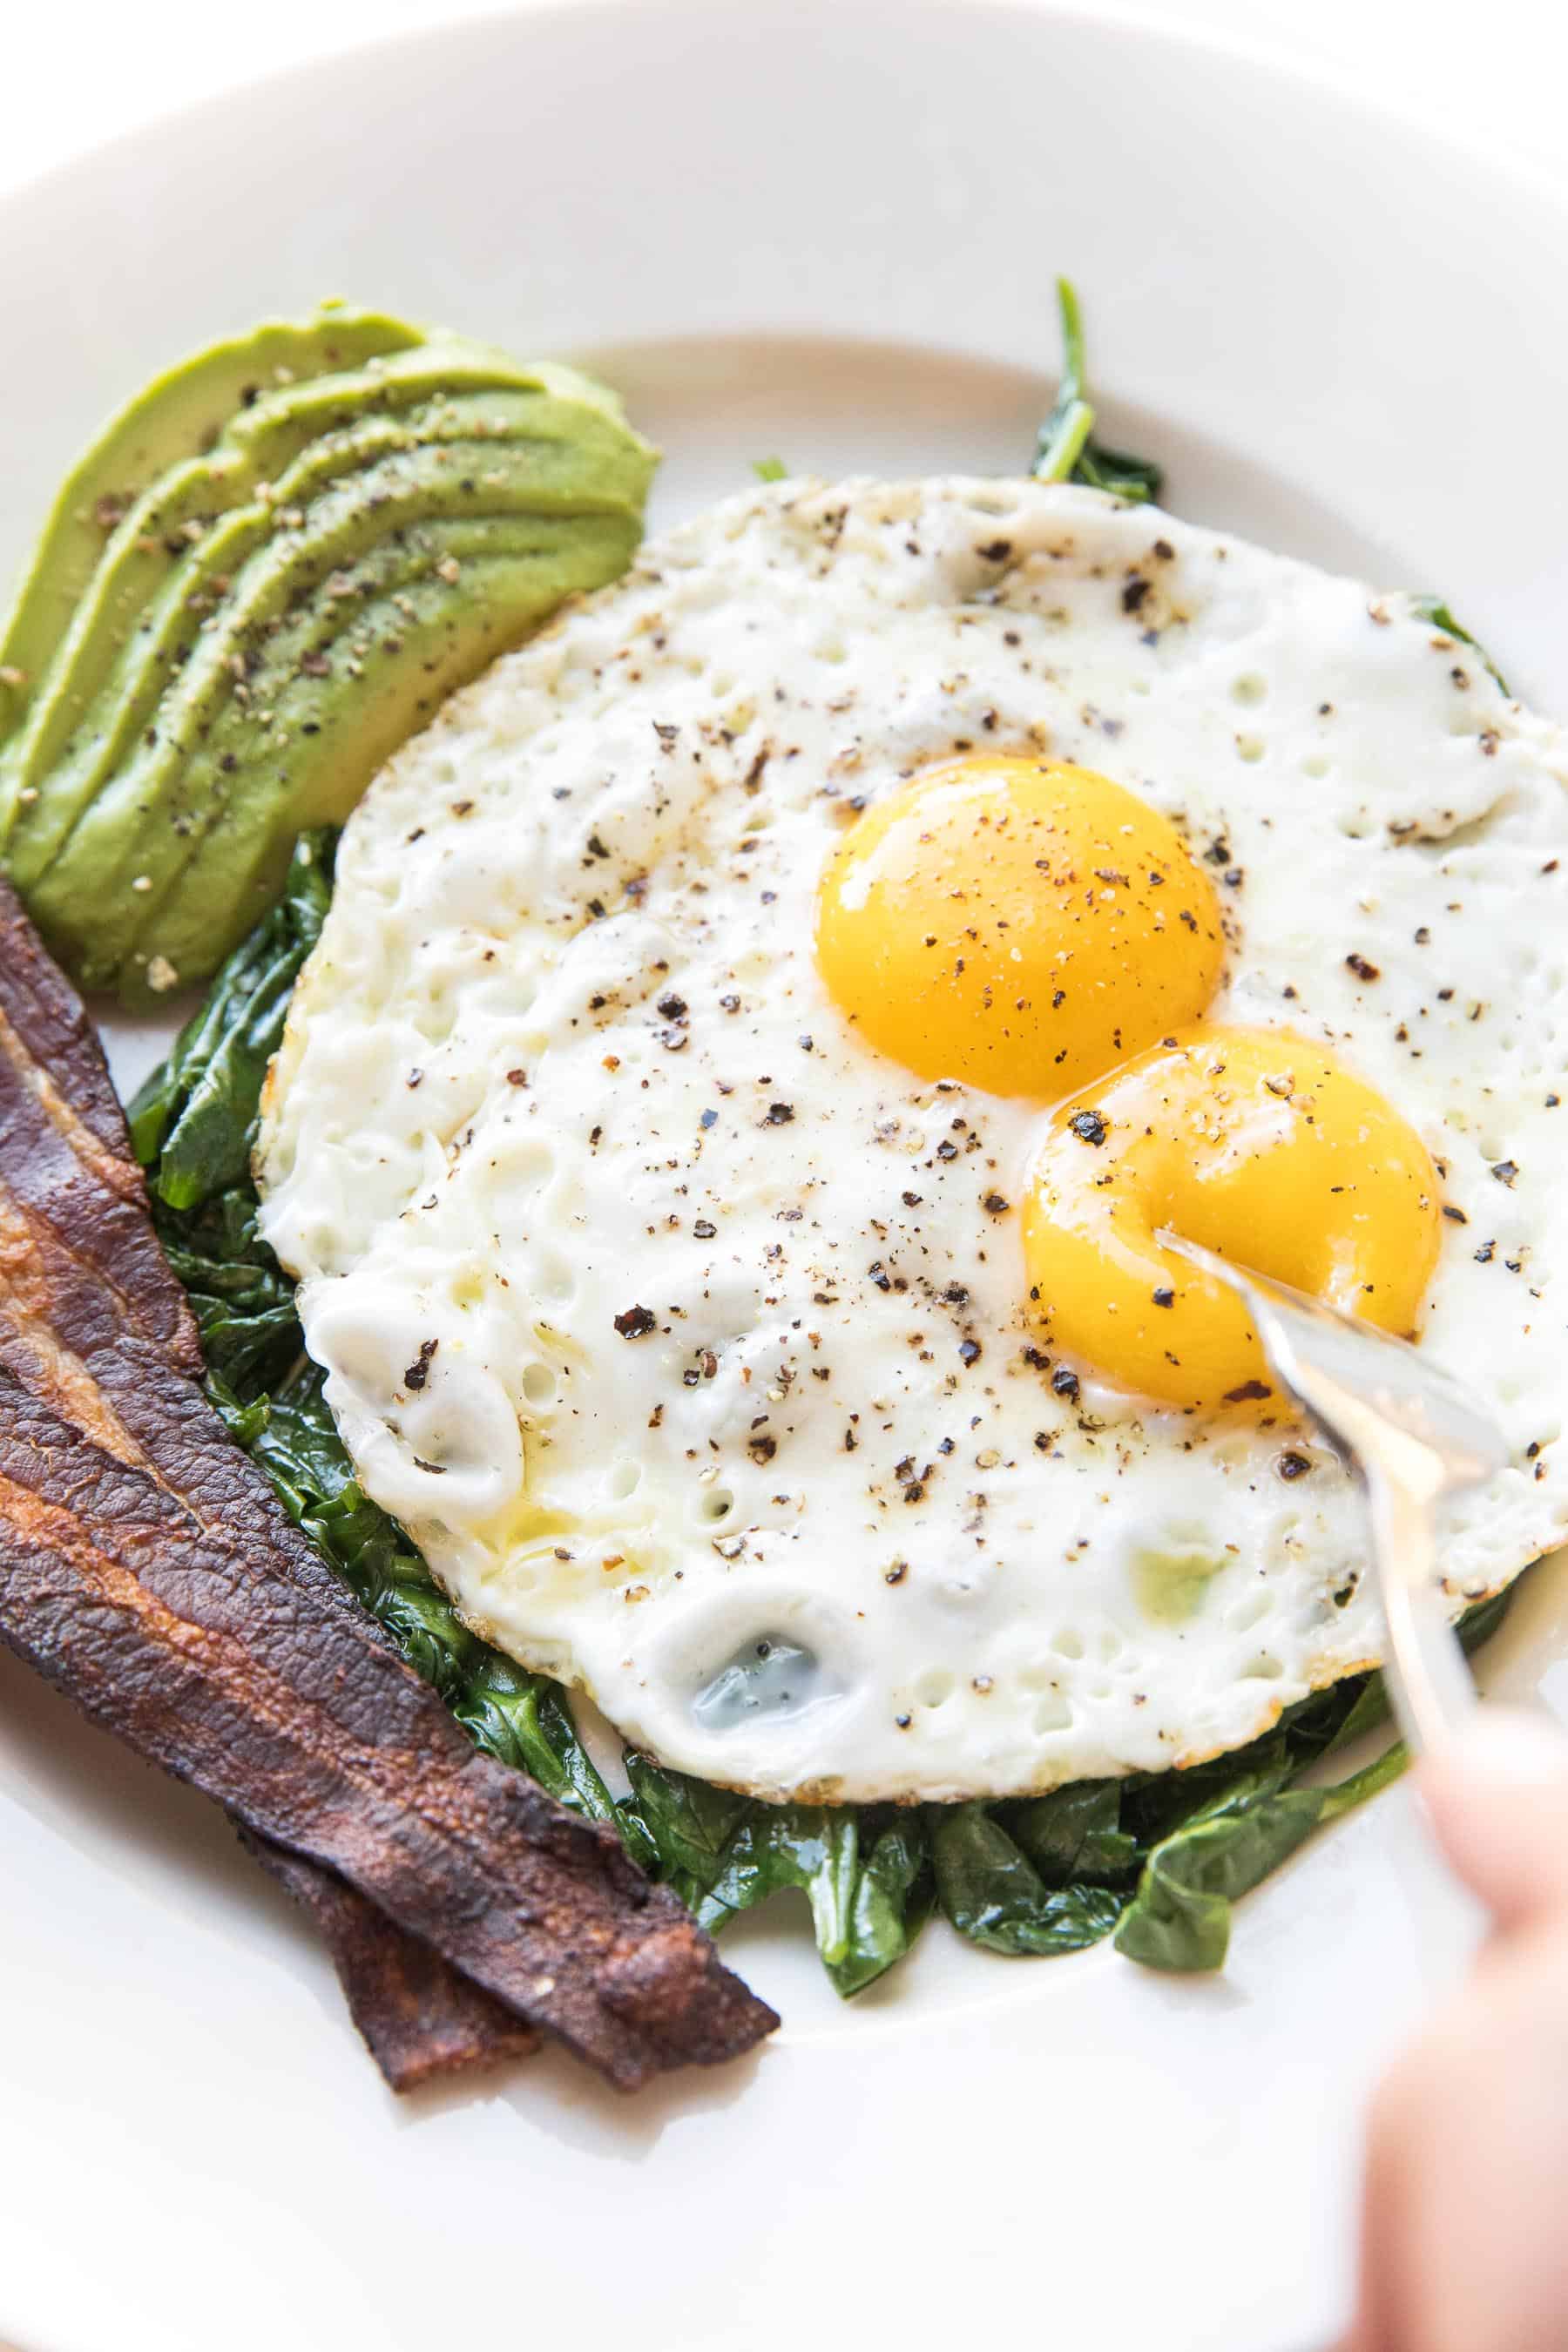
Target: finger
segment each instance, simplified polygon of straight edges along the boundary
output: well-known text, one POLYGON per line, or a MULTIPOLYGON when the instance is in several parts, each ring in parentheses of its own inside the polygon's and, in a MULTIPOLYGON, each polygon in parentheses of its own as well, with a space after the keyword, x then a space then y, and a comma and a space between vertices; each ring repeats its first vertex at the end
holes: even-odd
POLYGON ((1426 1759, 1416 1784, 1444 1850, 1454 1868, 1504 1929, 1568 1906, 1568 1738, 1552 1718, 1522 1709, 1484 1706, 1463 1735, 1426 1759))
POLYGON ((1568 2239, 1561 2227, 1561 2186, 1568 2163, 1568 1924, 1503 1945, 1490 1971, 1456 1998, 1419 2042, 1393 2068, 1374 2101, 1369 2133, 1358 2321, 1344 2352, 1557 2352, 1568 2342, 1568 2239))
POLYGON ((1402 2330, 1403 2279, 1408 2240, 1405 2207, 1408 2171, 1402 2159, 1399 2131, 1390 2118, 1386 2088, 1374 2104, 1364 2157, 1355 2307, 1352 2326, 1334 2352, 1407 2352, 1407 2340, 1402 2330))

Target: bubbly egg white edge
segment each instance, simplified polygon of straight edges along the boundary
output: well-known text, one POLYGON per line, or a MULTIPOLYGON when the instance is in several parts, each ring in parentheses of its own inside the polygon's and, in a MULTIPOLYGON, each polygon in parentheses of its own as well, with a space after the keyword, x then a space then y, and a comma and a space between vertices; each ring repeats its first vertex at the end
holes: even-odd
POLYGON ((1024 1287, 1015 1213, 1039 1108, 923 1085, 864 1048, 826 998, 810 954, 812 895, 849 802, 958 747, 1039 750, 1104 771, 1178 821, 1198 856, 1223 843, 1231 955, 1211 1017, 1289 1027, 1329 1043, 1415 1124, 1443 1164, 1451 1208, 1423 1339, 1499 1411, 1520 1458, 1491 1488, 1452 1507, 1445 1552, 1456 1612, 1560 1540, 1568 1506, 1556 1440, 1566 1345, 1545 1304, 1568 1234, 1552 1184, 1552 1086, 1568 1064, 1568 992, 1555 859, 1568 748, 1404 602, 1095 492, 960 479, 921 484, 783 485, 742 497, 647 546, 634 570, 455 699, 374 784, 343 836, 333 909, 293 1003, 258 1155, 268 1238, 297 1276, 307 1340, 367 1490, 405 1520, 470 1623, 523 1661, 586 1688, 619 1729, 670 1764, 764 1796, 959 1798, 1184 1762, 1244 1743, 1297 1697, 1378 1657, 1359 1497, 1330 1455, 1294 1426, 1185 1421, 1088 1381, 1073 1412, 1020 1360, 1024 1287), (824 1661, 816 1704, 716 1731, 692 1717, 692 1695, 756 1635, 796 1641, 824 1661), (1150 1562, 1213 1569, 1187 1621, 1149 1615, 1150 1562), (559 1522, 517 1538, 518 1510, 542 1498, 559 1522), (642 1303, 658 1328, 628 1340, 613 1318, 642 1303), (1275 1466, 1287 1446, 1314 1465, 1291 1483, 1275 1466), (436 1338, 422 1389, 401 1380, 436 1338))

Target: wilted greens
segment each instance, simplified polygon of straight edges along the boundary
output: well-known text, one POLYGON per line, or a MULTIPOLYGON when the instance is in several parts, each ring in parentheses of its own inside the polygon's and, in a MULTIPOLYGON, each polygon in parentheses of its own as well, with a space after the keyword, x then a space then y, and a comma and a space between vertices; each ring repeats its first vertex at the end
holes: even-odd
POLYGON ((1082 324, 1076 291, 1067 278, 1058 278, 1057 290, 1063 346, 1062 372, 1058 401, 1039 429, 1031 470, 1037 480, 1075 482, 1110 493, 1132 503, 1156 499, 1163 482, 1163 469, 1153 462, 1107 448, 1092 438, 1096 413, 1089 398, 1082 324))

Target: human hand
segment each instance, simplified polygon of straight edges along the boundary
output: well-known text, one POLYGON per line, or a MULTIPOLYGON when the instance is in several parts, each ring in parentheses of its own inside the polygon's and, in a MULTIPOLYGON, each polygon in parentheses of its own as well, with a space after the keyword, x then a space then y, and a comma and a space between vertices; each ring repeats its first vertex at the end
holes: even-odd
POLYGON ((1460 1740, 1423 1765, 1416 1785, 1451 1864, 1493 1916, 1493 1931, 1468 1982, 1385 2077, 1373 2104, 1368 2137, 1357 2316, 1339 2352, 1568 2352, 1568 1739, 1544 1717, 1489 1707, 1460 1740))

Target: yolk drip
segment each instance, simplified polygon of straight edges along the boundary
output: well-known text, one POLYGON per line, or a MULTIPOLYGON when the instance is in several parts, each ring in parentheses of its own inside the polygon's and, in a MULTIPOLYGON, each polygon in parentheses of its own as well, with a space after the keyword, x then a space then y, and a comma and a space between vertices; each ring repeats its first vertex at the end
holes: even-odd
POLYGON ((826 868, 817 902, 816 956, 828 991, 868 1044, 927 1078, 959 1078, 997 1095, 1057 1098, 1205 1011, 1218 981, 1223 942, 1215 890, 1167 820, 1121 786, 1077 765, 1015 756, 955 759, 927 770, 857 820, 826 868))
POLYGON ((1438 1178, 1422 1140, 1383 1098, 1317 1045, 1282 1031, 1195 1027, 1116 1068, 1055 1110, 1032 1169, 1022 1220, 1031 1307, 1054 1347, 1127 1388, 1186 1406, 1213 1405, 1266 1393, 1271 1378, 1244 1307, 1233 1294, 1157 1244, 1162 1225, 1399 1335, 1411 1330, 1439 1250, 1438 1178))

